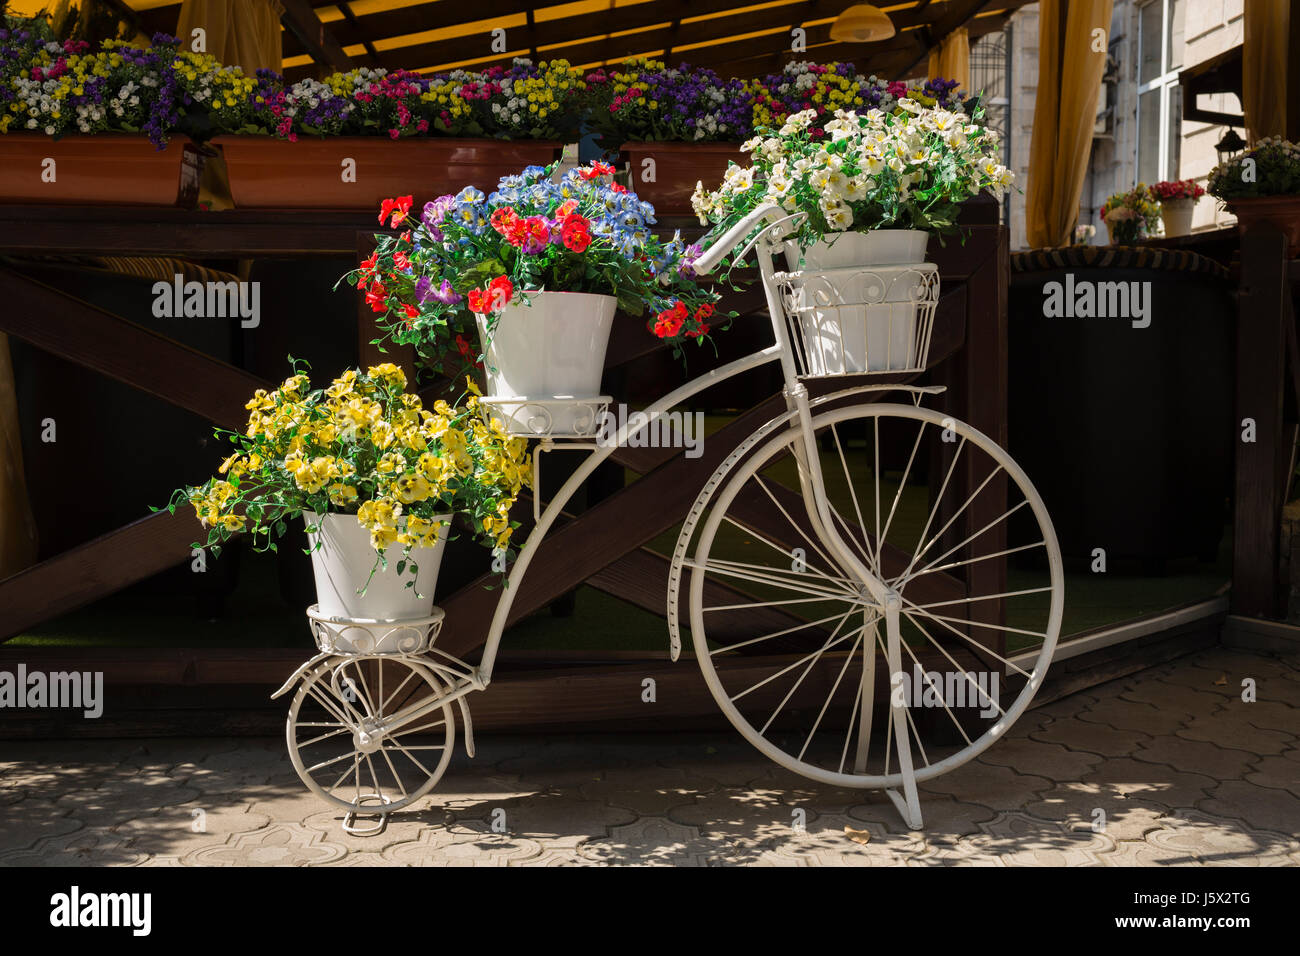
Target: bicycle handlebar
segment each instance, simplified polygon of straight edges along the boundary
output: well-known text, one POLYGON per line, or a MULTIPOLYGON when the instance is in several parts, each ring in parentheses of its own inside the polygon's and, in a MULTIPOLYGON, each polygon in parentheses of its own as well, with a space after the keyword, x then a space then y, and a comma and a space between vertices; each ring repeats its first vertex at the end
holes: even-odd
POLYGON ((744 240, 763 219, 774 219, 786 216, 779 206, 772 204, 761 206, 750 213, 715 241, 691 266, 692 271, 698 275, 705 275, 713 271, 724 256, 744 240))

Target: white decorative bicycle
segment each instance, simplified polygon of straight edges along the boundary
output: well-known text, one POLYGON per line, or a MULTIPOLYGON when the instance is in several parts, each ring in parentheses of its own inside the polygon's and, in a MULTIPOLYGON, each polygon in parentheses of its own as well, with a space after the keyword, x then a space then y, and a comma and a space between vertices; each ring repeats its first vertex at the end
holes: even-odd
POLYGON ((1063 613, 1062 563, 1052 522, 1028 478, 1000 445, 963 422, 919 406, 923 397, 943 390, 900 382, 925 370, 940 286, 934 264, 780 273, 772 259, 798 221, 769 206, 753 213, 716 242, 694 267, 704 275, 757 230, 738 259, 756 249, 775 344, 713 370, 669 394, 619 429, 615 442, 594 441, 604 396, 541 400, 524 415, 514 399, 503 413, 541 441, 536 452, 568 447, 589 453, 537 519, 508 575, 477 667, 434 647, 443 612, 417 621, 354 621, 312 617, 320 653, 299 668, 274 697, 294 689, 286 730, 292 763, 310 790, 350 812, 344 826, 353 829, 357 813, 387 814, 427 795, 447 769, 459 712, 466 752, 475 753, 467 695, 487 687, 515 594, 543 538, 579 485, 621 444, 708 386, 768 363, 781 362, 786 409, 742 441, 707 480, 680 530, 670 568, 666 613, 674 660, 682 649, 681 621, 687 619, 696 659, 717 704, 742 735, 778 764, 811 779, 842 787, 884 790, 912 829, 923 825, 916 785, 963 764, 995 742, 1028 706, 1051 661, 1063 613), (880 402, 889 391, 906 394, 911 403, 880 402), (1002 681, 1009 681, 1014 697, 1002 698, 1002 681))

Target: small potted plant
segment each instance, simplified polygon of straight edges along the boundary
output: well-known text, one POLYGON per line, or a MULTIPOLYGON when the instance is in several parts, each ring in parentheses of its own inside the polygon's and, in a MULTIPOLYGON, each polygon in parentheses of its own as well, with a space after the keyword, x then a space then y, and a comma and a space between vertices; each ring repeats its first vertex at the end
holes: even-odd
POLYGON ((390 363, 367 369, 346 371, 323 389, 313 388, 306 373, 298 371, 271 393, 259 389, 247 405, 251 415, 245 433, 227 433, 235 451, 221 464, 218 477, 175 493, 169 511, 188 501, 209 533, 205 544, 215 552, 234 535, 247 535, 257 550, 275 550, 291 519, 306 521, 321 615, 368 620, 407 620, 430 615, 437 574, 451 519, 462 514, 478 539, 493 549, 507 549, 514 526, 508 513, 521 489, 530 483, 531 467, 525 441, 505 435, 472 393, 458 408, 440 400, 429 410, 407 389, 404 371, 390 363))
POLYGON ((1159 205, 1151 199, 1146 184, 1139 183, 1134 189, 1112 195, 1101 208, 1101 217, 1107 226, 1110 245, 1131 245, 1144 238, 1153 235, 1160 216, 1159 205))
POLYGON ((1158 203, 1166 237, 1177 237, 1190 234, 1195 204, 1199 197, 1205 194, 1205 189, 1192 179, 1177 181, 1161 181, 1150 187, 1149 198, 1154 202, 1158 203))
POLYGON ((1223 202, 1237 217, 1240 230, 1245 233, 1264 223, 1276 225, 1287 235, 1290 257, 1300 256, 1300 146, 1279 137, 1262 139, 1254 148, 1221 164, 1210 173, 1208 192, 1223 202))
MULTIPOLYGON (((903 97, 894 113, 871 109, 862 114, 841 110, 820 129, 812 126, 817 114, 811 110, 791 115, 779 129, 762 128, 742 148, 752 156, 751 166, 732 165, 718 190, 697 189, 692 201, 702 224, 714 224, 710 236, 723 233, 761 205, 772 204, 803 217, 795 233, 785 241, 786 266, 806 285, 815 275, 820 289, 830 285, 830 299, 844 303, 864 303, 873 298, 871 268, 924 264, 929 236, 955 233, 960 203, 987 189, 998 196, 1013 183, 1013 173, 1000 163, 999 134, 960 112, 927 107, 903 97)), ((890 270, 889 290, 876 305, 835 306, 833 313, 809 315, 818 326, 804 329, 806 350, 827 362, 826 372, 874 371, 910 367, 918 288, 924 270, 890 270)))
MULTIPOLYGON (((502 179, 491 196, 471 187, 427 204, 417 220, 411 216, 411 196, 385 202, 380 218, 403 230, 397 235, 377 235, 377 251, 349 276, 381 318, 378 324, 394 342, 414 345, 422 358, 433 366, 482 358, 492 399, 510 399, 519 416, 528 414, 524 400, 592 399, 598 396, 605 352, 616 309, 635 316, 651 311, 650 330, 679 350, 688 342, 705 340, 714 321, 717 294, 698 285, 689 269, 695 249, 676 237, 664 243, 652 231, 655 210, 624 187, 611 183, 613 167, 598 163, 568 170, 557 182, 553 168, 532 167, 502 179)), ((503 412, 514 428, 535 431, 506 406, 503 412)), ((554 431, 567 431, 574 422, 552 421, 554 431)))

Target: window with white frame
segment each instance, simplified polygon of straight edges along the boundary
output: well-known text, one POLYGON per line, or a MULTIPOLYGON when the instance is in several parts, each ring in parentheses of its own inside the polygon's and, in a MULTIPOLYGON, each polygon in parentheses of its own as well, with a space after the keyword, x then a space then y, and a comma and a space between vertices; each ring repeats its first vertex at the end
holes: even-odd
POLYGON ((1179 178, 1182 102, 1178 73, 1183 64, 1184 46, 1184 20, 1187 0, 1151 0, 1138 8, 1138 26, 1137 179, 1146 184, 1179 178))

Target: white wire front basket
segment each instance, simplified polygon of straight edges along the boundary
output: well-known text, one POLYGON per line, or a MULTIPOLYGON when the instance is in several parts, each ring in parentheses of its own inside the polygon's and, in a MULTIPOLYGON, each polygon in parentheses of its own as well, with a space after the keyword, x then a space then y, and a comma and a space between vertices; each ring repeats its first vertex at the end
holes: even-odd
POLYGON ((317 604, 306 611, 318 647, 322 652, 344 655, 404 656, 422 654, 430 650, 442 627, 444 611, 434 606, 430 615, 422 618, 399 620, 369 620, 338 618, 321 613, 317 604))
POLYGON ((579 397, 559 396, 505 396, 487 395, 480 402, 489 408, 511 436, 532 438, 592 439, 599 433, 611 400, 610 396, 579 397))
POLYGON ((921 371, 926 367, 940 286, 937 264, 919 263, 775 273, 800 374, 807 377, 819 377, 921 371))

